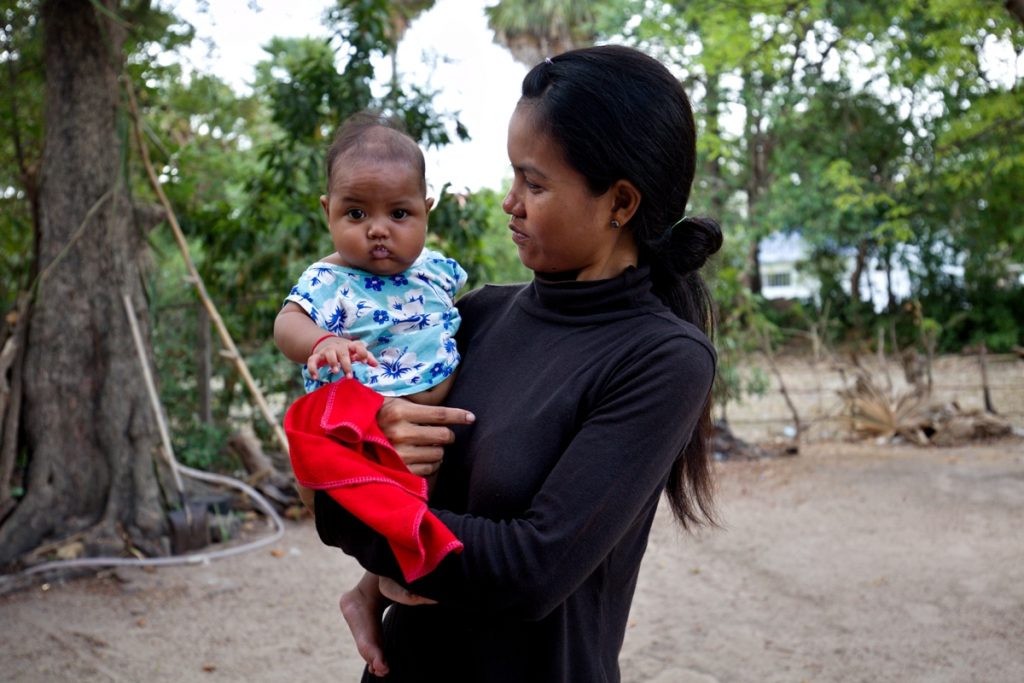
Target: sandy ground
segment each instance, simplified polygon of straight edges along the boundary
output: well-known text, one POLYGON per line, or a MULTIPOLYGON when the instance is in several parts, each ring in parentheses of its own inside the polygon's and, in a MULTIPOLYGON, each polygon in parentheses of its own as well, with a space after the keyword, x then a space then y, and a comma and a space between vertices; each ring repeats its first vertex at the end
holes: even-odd
MULTIPOLYGON (((666 514, 660 515, 651 538, 621 660, 623 681, 667 683, 844 681, 1024 682, 1024 441, 1011 441, 945 450, 839 444, 814 444, 792 459, 720 464, 720 504, 724 527, 692 536, 679 533, 666 514)), ((129 569, 0 597, 0 679, 7 681, 211 681, 356 680, 361 667, 336 609, 336 597, 360 572, 351 560, 319 543, 310 522, 292 523, 281 544, 204 566, 145 571, 129 569)))

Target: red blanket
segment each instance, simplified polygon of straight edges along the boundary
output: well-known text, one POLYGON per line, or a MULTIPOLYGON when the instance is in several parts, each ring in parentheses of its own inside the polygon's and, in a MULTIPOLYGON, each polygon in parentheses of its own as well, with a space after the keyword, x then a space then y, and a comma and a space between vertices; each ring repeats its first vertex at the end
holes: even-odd
POLYGON ((424 479, 411 473, 376 424, 376 414, 384 400, 382 396, 353 379, 342 379, 297 399, 289 408, 283 421, 289 442, 291 462, 297 481, 308 488, 327 491, 336 502, 387 539, 406 580, 412 581, 432 571, 449 552, 461 552, 463 545, 446 526, 427 510, 427 485, 424 479))

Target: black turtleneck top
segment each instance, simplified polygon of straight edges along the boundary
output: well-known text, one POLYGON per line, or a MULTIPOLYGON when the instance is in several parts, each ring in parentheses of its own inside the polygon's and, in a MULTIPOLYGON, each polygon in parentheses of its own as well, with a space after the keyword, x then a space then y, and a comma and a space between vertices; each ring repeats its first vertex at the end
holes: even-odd
MULTIPOLYGON (((438 606, 392 607, 385 618, 385 655, 392 671, 388 681, 455 681, 527 683, 619 682, 618 660, 638 572, 657 505, 672 465, 690 437, 708 395, 715 372, 714 350, 700 330, 674 316, 651 291, 649 272, 644 266, 603 281, 550 281, 538 277, 528 285, 488 286, 465 295, 457 302, 463 320, 458 339, 463 361, 447 404, 474 412, 474 425, 455 427, 456 441, 447 451, 431 501, 431 510, 464 542, 464 552, 447 557, 432 574, 410 585, 411 591, 438 600, 438 606)), ((316 494, 317 528, 324 541, 356 557, 370 571, 402 580, 387 543, 340 508, 328 495, 316 494)))

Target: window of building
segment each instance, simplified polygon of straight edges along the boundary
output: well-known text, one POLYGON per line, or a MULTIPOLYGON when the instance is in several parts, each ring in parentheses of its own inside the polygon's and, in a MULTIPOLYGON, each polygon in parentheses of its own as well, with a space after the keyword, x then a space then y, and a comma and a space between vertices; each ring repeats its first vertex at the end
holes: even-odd
POLYGON ((791 285, 791 273, 787 271, 785 272, 781 272, 769 273, 767 276, 767 287, 787 287, 791 285))

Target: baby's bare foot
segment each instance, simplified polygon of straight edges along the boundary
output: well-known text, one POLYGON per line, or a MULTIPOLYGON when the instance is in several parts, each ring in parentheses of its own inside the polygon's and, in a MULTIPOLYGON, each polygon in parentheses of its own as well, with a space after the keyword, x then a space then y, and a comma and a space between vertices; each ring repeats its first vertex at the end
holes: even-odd
POLYGON ((370 674, 381 677, 387 675, 389 669, 385 661, 381 643, 382 639, 381 620, 383 609, 382 601, 366 594, 358 586, 342 595, 338 604, 355 642, 359 653, 366 663, 370 674))

